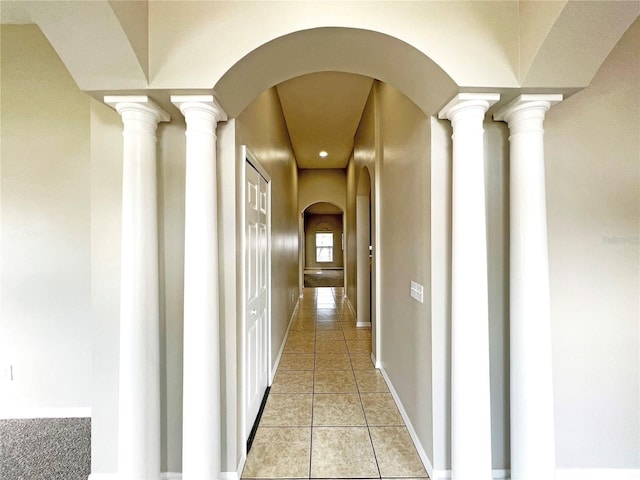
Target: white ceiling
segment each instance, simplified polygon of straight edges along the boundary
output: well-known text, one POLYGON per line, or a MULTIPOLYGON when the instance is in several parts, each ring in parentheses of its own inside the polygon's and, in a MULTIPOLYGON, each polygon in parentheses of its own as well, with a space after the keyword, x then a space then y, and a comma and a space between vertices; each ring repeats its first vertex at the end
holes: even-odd
POLYGON ((360 75, 337 72, 320 72, 294 78, 277 86, 278 91, 285 119, 299 168, 346 168, 353 146, 354 136, 374 80, 360 75), (325 159, 319 156, 319 151, 326 151, 328 155, 325 159))

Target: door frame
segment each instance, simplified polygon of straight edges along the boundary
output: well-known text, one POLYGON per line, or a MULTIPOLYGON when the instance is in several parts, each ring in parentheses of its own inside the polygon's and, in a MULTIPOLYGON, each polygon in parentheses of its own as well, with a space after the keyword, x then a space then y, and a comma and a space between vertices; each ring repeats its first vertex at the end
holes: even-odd
POLYGON ((272 186, 271 179, 265 168, 259 162, 246 145, 240 145, 240 152, 239 172, 240 180, 240 241, 240 283, 241 287, 240 304, 240 332, 240 375, 241 379, 240 383, 241 391, 240 398, 241 420, 240 431, 243 437, 242 443, 244 451, 244 455, 246 459, 246 434, 248 421, 247 396, 248 367, 247 362, 247 324, 246 320, 247 310, 247 303, 246 294, 247 288, 246 263, 246 250, 247 246, 246 231, 246 200, 247 162, 267 181, 267 293, 267 380, 267 385, 271 386, 273 379, 273 373, 271 367, 272 360, 271 337, 271 321, 272 317, 271 306, 272 283, 271 272, 271 190, 272 186))

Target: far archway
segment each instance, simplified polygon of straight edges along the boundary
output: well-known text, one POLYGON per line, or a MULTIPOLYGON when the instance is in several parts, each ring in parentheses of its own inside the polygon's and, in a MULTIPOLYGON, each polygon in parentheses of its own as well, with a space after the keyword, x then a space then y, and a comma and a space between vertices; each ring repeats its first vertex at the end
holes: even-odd
POLYGON ((303 252, 302 256, 303 282, 303 287, 344 287, 344 244, 343 240, 344 224, 344 213, 342 209, 333 203, 325 202, 318 202, 311 205, 304 210, 302 216, 302 224, 303 252))

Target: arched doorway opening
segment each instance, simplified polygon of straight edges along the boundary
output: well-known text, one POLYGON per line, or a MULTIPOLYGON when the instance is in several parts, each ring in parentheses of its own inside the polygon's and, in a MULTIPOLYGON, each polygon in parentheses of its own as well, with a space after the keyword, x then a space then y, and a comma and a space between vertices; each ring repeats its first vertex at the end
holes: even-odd
MULTIPOLYGON (((247 127, 240 113, 264 92, 270 91, 269 111, 281 115, 282 104, 277 86, 290 79, 312 73, 332 71, 360 74, 376 80, 367 100, 367 115, 359 149, 352 152, 349 166, 341 170, 344 186, 336 205, 341 206, 347 220, 342 224, 364 223, 358 229, 363 236, 359 251, 348 252, 348 257, 355 262, 358 253, 363 257, 358 263, 361 267, 361 293, 357 293, 354 285, 349 294, 352 303, 363 303, 362 326, 372 325, 367 355, 376 367, 382 367, 381 330, 375 323, 393 315, 380 313, 381 295, 375 290, 382 288, 382 245, 380 232, 382 225, 380 210, 382 196, 381 179, 383 153, 381 111, 388 115, 394 102, 399 99, 413 118, 434 114, 454 91, 456 87, 443 70, 422 53, 402 41, 376 32, 333 28, 298 32, 272 41, 256 49, 232 67, 216 86, 216 94, 229 114, 238 117, 240 126, 247 127), (415 78, 431 82, 426 96, 420 99, 412 88, 399 88, 403 82, 374 60, 369 63, 362 49, 367 45, 366 38, 387 52, 397 49, 403 59, 412 58, 416 63, 406 67, 416 73, 415 78), (314 55, 299 55, 301 44, 312 50, 325 52, 314 61, 314 55), (353 39, 359 37, 361 41, 341 43, 337 40, 347 37, 353 39), (280 65, 281 70, 274 73, 274 65, 280 65), (358 61, 352 57, 362 54, 358 61), (341 56, 341 48, 348 52, 341 56), (389 49, 382 47, 387 41, 389 49), (358 296, 365 296, 357 302, 358 296)), ((319 182, 325 191, 314 190, 312 199, 303 196, 302 178, 316 175, 322 168, 297 170, 297 190, 287 197, 289 206, 297 195, 298 251, 299 285, 303 288, 306 250, 316 251, 316 245, 307 248, 304 228, 306 208, 315 202, 326 201, 326 181, 319 182)), ((405 352, 420 349, 431 340, 421 333, 418 339, 407 319, 406 328, 398 328, 400 342, 388 341, 387 345, 404 345, 402 354, 391 350, 385 358, 389 365, 398 365, 403 372, 407 363, 413 379, 419 364, 405 352)), ((423 386, 417 400, 414 385, 402 385, 400 395, 405 395, 412 403, 421 404, 428 393, 429 378, 420 378, 418 384, 423 386)), ((284 149, 268 147, 264 151, 265 155, 272 155, 274 164, 282 165, 284 149)), ((252 124, 259 132, 261 141, 265 137, 264 116, 256 115, 252 124)), ((347 249, 356 248, 356 229, 354 224, 353 236, 345 239, 347 249)), ((357 267, 347 270, 348 284, 356 284, 357 267)), ((405 130, 406 123, 388 121, 385 126, 395 125, 394 134, 405 130)), ((401 280, 385 282, 385 288, 392 285, 394 293, 404 284, 401 280)), ((401 147, 407 138, 398 134, 396 140, 401 147)), ((415 151, 429 152, 422 144, 415 151)), ((289 231, 283 242, 289 242, 292 238, 289 231)), ((404 212, 398 212, 396 219, 404 218, 404 212)), ((225 150, 224 137, 219 144, 225 150)), ((416 177, 422 180, 428 177, 421 175, 416 177)), ((430 455, 421 452, 426 460, 430 455)), ((385 289, 386 298, 391 298, 385 289)), ((419 136, 421 142, 426 136, 419 136)), ((396 210, 399 204, 394 200, 396 210)), ((421 255, 427 255, 421 248, 421 255)), ((348 289, 345 280, 345 294, 348 289)))
POLYGON ((303 240, 300 245, 303 253, 303 287, 344 287, 344 213, 342 209, 333 203, 325 202, 317 202, 307 207, 302 213, 303 235, 303 240))

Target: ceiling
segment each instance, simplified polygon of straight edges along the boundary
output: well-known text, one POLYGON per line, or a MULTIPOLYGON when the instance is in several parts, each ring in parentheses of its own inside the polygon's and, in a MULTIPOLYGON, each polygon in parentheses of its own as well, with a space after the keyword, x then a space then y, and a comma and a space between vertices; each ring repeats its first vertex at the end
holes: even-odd
POLYGON ((320 72, 294 78, 278 85, 277 89, 280 99, 285 119, 299 168, 303 169, 322 168, 345 169, 353 148, 354 137, 373 83, 371 78, 353 74, 337 72, 320 72), (324 159, 318 154, 323 150, 329 154, 324 159))

